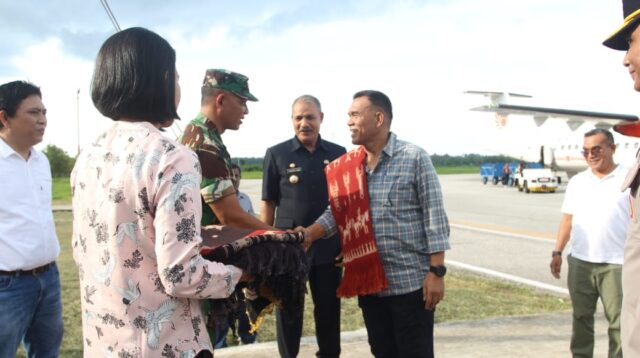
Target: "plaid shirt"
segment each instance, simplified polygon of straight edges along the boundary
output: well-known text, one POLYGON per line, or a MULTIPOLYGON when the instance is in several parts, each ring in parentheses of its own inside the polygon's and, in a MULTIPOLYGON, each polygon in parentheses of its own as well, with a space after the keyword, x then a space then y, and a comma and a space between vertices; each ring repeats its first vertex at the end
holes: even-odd
MULTIPOLYGON (((372 222, 377 246, 389 285, 387 289, 376 294, 380 296, 399 295, 421 289, 430 264, 430 254, 449 250, 449 224, 444 208, 440 186, 438 179, 428 154, 422 149, 412 144, 397 139, 395 134, 391 133, 378 163, 373 172, 367 172, 367 179, 372 222)), ((323 228, 328 237, 338 232, 330 207, 317 221, 323 228)))

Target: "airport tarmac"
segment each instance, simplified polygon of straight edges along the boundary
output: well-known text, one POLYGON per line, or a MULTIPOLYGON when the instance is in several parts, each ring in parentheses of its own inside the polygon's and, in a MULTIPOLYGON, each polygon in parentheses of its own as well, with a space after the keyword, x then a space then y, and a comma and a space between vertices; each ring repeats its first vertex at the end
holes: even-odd
MULTIPOLYGON (((446 255, 448 262, 454 266, 469 268, 483 268, 488 274, 492 272, 521 277, 526 280, 530 280, 558 288, 562 292, 566 292, 566 270, 562 271, 563 277, 558 281, 549 274, 550 254, 554 247, 555 235, 561 216, 560 210, 567 181, 566 176, 557 193, 530 193, 518 192, 516 188, 489 184, 483 185, 478 174, 465 174, 463 175, 444 175, 440 177, 446 211, 451 224, 451 249, 446 255)), ((241 190, 251 197, 255 210, 259 212, 261 180, 243 180, 241 190)))

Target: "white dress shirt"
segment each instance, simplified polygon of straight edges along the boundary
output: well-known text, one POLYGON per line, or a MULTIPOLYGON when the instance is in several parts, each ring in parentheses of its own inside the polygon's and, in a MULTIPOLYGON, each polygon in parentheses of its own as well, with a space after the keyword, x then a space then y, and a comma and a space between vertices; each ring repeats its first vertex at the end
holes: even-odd
POLYGON ((0 138, 0 269, 4 271, 26 270, 38 267, 54 261, 61 251, 56 234, 51 204, 51 189, 52 183, 50 166, 48 160, 44 154, 32 148, 29 159, 25 160, 0 138))

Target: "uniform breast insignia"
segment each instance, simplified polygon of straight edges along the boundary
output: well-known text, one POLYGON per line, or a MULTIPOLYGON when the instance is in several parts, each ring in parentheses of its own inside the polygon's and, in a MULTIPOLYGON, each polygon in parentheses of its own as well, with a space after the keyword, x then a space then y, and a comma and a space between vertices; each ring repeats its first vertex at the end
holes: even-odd
POLYGON ((289 168, 295 168, 296 164, 294 163, 290 163, 289 166, 289 168))
POLYGON ((323 161, 324 165, 327 165, 331 162, 327 159, 326 159, 323 161))
POLYGON ((292 184, 297 184, 300 180, 299 174, 303 171, 302 167, 295 167, 295 163, 291 163, 290 167, 291 168, 286 169, 286 174, 287 174, 289 178, 289 182, 292 184), (291 165, 294 165, 293 168, 291 165))

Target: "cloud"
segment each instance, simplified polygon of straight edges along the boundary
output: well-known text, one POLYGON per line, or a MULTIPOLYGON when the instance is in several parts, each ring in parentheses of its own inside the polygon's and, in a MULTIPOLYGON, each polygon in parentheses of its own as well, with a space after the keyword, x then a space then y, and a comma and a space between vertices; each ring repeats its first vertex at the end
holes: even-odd
MULTIPOLYGON (((393 102, 395 115, 392 129, 401 137, 423 146, 431 152, 456 154, 481 151, 486 141, 483 134, 492 125, 492 118, 469 112, 469 98, 461 93, 468 89, 523 92, 536 96, 528 104, 617 112, 634 112, 635 97, 621 62, 621 53, 606 49, 599 43, 623 20, 619 6, 596 0, 526 0, 510 2, 495 0, 415 1, 257 1, 219 3, 201 0, 179 2, 142 0, 110 3, 122 27, 145 26, 164 36, 176 48, 183 95, 180 111, 182 128, 199 111, 199 90, 205 68, 227 68, 249 75, 251 89, 261 101, 249 104, 250 112, 239 131, 224 133, 225 141, 233 156, 261 156, 268 146, 291 137, 293 133, 289 122, 291 101, 303 93, 315 94, 322 102, 325 115, 322 131, 323 137, 349 147, 350 140, 346 125, 346 112, 354 92, 366 88, 379 89, 388 94, 393 102)), ((76 90, 80 87, 81 145, 92 141, 99 131, 112 123, 95 112, 87 94, 93 61, 99 46, 114 31, 99 2, 26 0, 0 5, 0 9, 11 21, 0 24, 0 39, 8 50, 0 58, 0 79, 20 77, 32 79, 42 86, 51 124, 45 140, 63 146, 71 153, 75 153, 76 90)))
MULTIPOLYGON (((381 0, 367 2, 367 7, 356 1, 340 1, 336 0, 321 2, 308 0, 304 1, 284 0, 275 2, 249 1, 220 3, 203 0, 186 0, 179 3, 167 0, 154 1, 147 0, 125 2, 111 2, 110 7, 122 29, 137 26, 147 27, 163 35, 179 32, 188 42, 210 32, 209 28, 225 28, 228 35, 238 42, 250 41, 255 32, 278 34, 298 25, 312 25, 352 17, 367 17, 393 5, 381 0)), ((36 0, 2 2, 0 9, 4 19, 0 24, 0 40, 4 47, 4 55, 9 57, 19 54, 30 44, 49 38, 61 39, 64 51, 84 59, 92 59, 103 41, 115 31, 102 5, 97 1, 67 0, 55 0, 44 2, 36 0)), ((0 76, 12 69, 5 59, 0 59, 0 76)))

